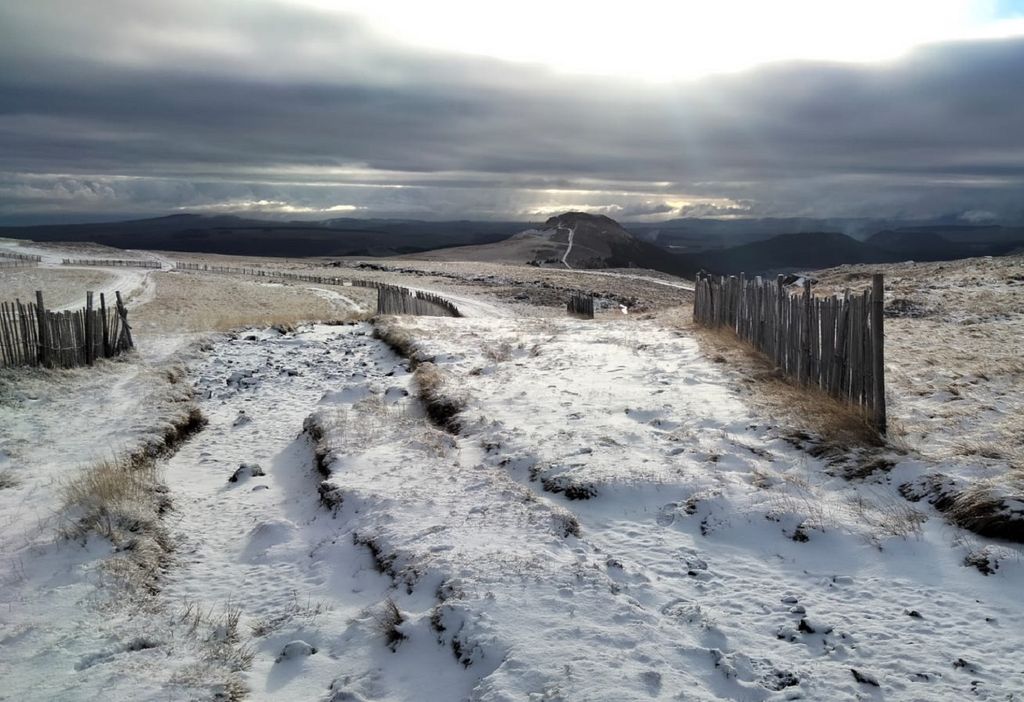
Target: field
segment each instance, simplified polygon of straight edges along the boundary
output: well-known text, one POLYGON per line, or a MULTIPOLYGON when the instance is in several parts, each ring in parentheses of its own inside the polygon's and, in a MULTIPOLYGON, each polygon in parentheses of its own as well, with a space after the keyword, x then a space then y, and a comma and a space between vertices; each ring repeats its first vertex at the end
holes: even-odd
POLYGON ((1024 308, 1024 258, 833 268, 815 273, 818 294, 861 288, 872 271, 886 273, 889 436, 879 438, 854 411, 796 387, 726 333, 693 326, 688 282, 643 270, 591 272, 430 260, 301 260, 82 251, 97 258, 153 257, 164 270, 61 268, 62 247, 47 245, 42 267, 0 273, 2 299, 41 290, 52 305, 75 303, 87 289, 124 291, 139 351, 122 359, 70 371, 5 369, 0 375, 0 663, 5 683, 0 699, 558 700, 704 699, 1022 699, 1024 488, 1021 484, 1024 308), (172 270, 174 259, 373 280, 429 290, 453 300, 465 317, 373 317, 373 290, 172 270), (564 300, 576 289, 598 297, 595 320, 567 318, 564 300))

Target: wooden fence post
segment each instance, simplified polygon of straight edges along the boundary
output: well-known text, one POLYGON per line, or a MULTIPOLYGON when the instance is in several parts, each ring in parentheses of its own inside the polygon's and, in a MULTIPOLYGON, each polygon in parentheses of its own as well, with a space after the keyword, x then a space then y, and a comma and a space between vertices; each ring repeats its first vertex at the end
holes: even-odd
POLYGON ((802 308, 799 322, 800 330, 799 340, 800 345, 799 370, 799 379, 802 384, 807 384, 810 376, 809 371, 811 351, 811 285, 809 280, 805 278, 803 282, 802 308))
POLYGON ((39 346, 38 353, 40 365, 48 366, 50 361, 49 346, 49 338, 47 320, 47 315, 43 299, 43 295, 42 291, 36 291, 36 309, 39 331, 39 346))
POLYGON ((872 351, 874 414, 874 421, 876 428, 881 434, 885 434, 887 430, 887 416, 885 402, 884 362, 884 283, 882 274, 874 274, 872 278, 871 311, 872 351))
POLYGON ((92 366, 95 359, 95 352, 94 343, 95 331, 93 327, 93 297, 94 293, 88 290, 86 296, 86 310, 84 320, 85 354, 86 364, 92 366))
POLYGON ((119 291, 115 291, 118 313, 121 318, 123 327, 123 332, 127 339, 128 348, 133 348, 134 346, 127 317, 127 311, 122 299, 121 293, 119 291))
POLYGON ((105 294, 101 292, 100 295, 100 315, 102 331, 103 356, 108 359, 111 355, 109 331, 107 320, 107 314, 105 302, 105 294))

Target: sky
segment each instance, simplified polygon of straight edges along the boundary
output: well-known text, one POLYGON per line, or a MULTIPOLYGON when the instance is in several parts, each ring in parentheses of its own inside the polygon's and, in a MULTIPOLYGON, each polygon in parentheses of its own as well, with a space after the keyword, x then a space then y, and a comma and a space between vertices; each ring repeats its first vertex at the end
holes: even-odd
POLYGON ((973 223, 1024 220, 1024 0, 700 1, 631 0, 627 3, 522 0, 489 2, 349 0, 89 0, 0 0, 0 224, 109 219, 191 212, 297 219, 341 217, 536 220, 573 208, 629 221, 653 221, 682 217, 824 217, 951 218, 973 223))

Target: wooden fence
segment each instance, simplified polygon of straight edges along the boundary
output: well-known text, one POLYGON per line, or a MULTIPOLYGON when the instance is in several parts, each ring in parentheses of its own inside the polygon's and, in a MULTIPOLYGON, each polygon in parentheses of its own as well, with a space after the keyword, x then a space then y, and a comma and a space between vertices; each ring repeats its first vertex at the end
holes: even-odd
POLYGON ((33 263, 41 263, 42 257, 38 255, 22 254, 4 251, 0 251, 0 258, 8 259, 33 263))
POLYGON ((403 314, 425 316, 438 316, 461 317, 462 315, 454 304, 439 296, 421 291, 417 291, 397 286, 378 284, 377 289, 377 314, 403 314))
POLYGON ((0 268, 12 268, 35 267, 39 265, 38 261, 31 260, 11 259, 0 259, 0 268))
POLYGON ((175 262, 175 270, 179 270, 242 275, 272 279, 304 282, 317 284, 371 288, 378 288, 387 284, 374 281, 363 280, 330 276, 324 276, 293 273, 268 269, 221 266, 195 263, 175 262))
POLYGON ((871 414, 875 427, 884 434, 886 428, 884 368, 883 278, 875 274, 871 289, 859 294, 820 298, 811 295, 810 283, 805 281, 801 295, 789 295, 782 283, 782 275, 773 281, 758 278, 698 276, 695 293, 694 318, 697 323, 711 327, 727 327, 767 356, 785 373, 805 384, 818 386, 833 396, 859 407, 871 414))
POLYGON ((81 266, 112 267, 129 267, 149 269, 158 269, 162 268, 162 264, 156 261, 133 259, 62 259, 62 265, 81 266))
POLYGON ((386 284, 375 280, 358 280, 330 275, 308 275, 304 273, 290 273, 285 271, 260 268, 242 268, 235 266, 212 266, 205 263, 184 263, 177 260, 174 264, 174 270, 193 270, 205 273, 227 273, 235 275, 250 275, 261 278, 271 278, 281 280, 297 280, 301 282, 313 282, 321 286, 341 286, 359 288, 377 288, 386 284))
POLYGON ((251 276, 275 280, 285 280, 327 285, 368 288, 378 290, 377 314, 405 314, 427 316, 441 316, 462 317, 461 313, 455 305, 443 297, 421 291, 416 291, 377 281, 286 272, 269 269, 222 266, 184 262, 175 262, 175 270, 230 274, 251 276))
POLYGON ((594 317, 594 300, 593 296, 577 292, 573 292, 567 304, 567 310, 568 314, 579 317, 593 319, 594 317))
POLYGON ((133 341, 125 307, 120 292, 116 292, 116 303, 113 309, 108 308, 103 292, 99 297, 99 308, 94 308, 92 291, 87 293, 86 306, 81 310, 57 312, 46 310, 41 292, 36 292, 36 303, 8 302, 0 303, 0 366, 41 366, 51 368, 68 368, 92 364, 97 358, 110 358, 133 348, 133 341))

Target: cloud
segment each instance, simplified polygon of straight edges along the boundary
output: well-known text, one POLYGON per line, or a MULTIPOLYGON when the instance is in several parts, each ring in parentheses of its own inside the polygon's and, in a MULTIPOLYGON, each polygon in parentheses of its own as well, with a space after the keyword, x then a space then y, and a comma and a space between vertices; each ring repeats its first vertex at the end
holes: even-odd
POLYGON ((0 6, 0 221, 52 213, 159 213, 192 209, 308 216, 341 205, 370 216, 523 218, 571 204, 625 219, 683 216, 924 216, 985 210, 998 217, 1020 216, 1019 193, 1024 185, 1024 137, 1017 123, 1024 110, 1024 39, 933 44, 888 64, 787 63, 670 85, 557 74, 541 67, 404 47, 374 34, 356 19, 295 5, 187 0, 174 4, 100 0, 88 5, 57 0, 0 6))

